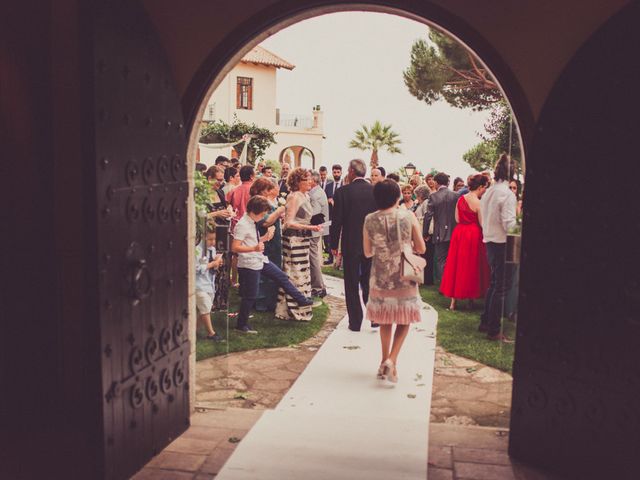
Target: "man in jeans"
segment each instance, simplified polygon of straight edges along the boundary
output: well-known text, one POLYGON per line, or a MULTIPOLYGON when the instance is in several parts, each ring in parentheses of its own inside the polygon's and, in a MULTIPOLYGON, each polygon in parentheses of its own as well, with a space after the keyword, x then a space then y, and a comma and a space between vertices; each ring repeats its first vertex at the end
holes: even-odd
POLYGON ((506 293, 509 291, 511 280, 505 273, 507 233, 516 225, 516 196, 509 190, 509 183, 515 170, 513 162, 507 154, 502 154, 496 164, 494 175, 495 183, 486 191, 481 200, 481 207, 483 235, 491 272, 490 284, 485 301, 485 309, 481 317, 479 331, 487 332, 487 339, 498 341, 511 342, 501 331, 501 322, 506 293))
POLYGON ((271 226, 266 235, 260 237, 258 223, 271 208, 268 200, 264 197, 257 195, 248 200, 246 211, 235 227, 233 235, 232 251, 238 255, 239 293, 241 297, 241 302, 237 320, 236 330, 245 333, 255 334, 257 333, 248 323, 249 314, 256 300, 261 273, 270 278, 301 306, 308 306, 313 304, 313 299, 304 296, 290 281, 287 275, 269 260, 264 254, 264 242, 271 240, 274 230, 271 226))

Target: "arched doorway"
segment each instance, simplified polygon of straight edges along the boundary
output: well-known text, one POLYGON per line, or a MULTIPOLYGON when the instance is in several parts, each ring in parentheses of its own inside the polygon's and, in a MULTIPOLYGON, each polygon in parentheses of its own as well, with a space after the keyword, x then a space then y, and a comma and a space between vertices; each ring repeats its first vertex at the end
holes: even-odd
MULTIPOLYGON (((3 400, 10 400, 2 420, 9 420, 3 471, 20 462, 15 471, 67 475, 71 464, 76 471, 105 473, 103 454, 114 439, 101 438, 99 401, 103 392, 95 380, 100 374, 99 357, 114 353, 101 344, 96 313, 106 306, 95 287, 103 262, 112 256, 99 257, 95 220, 99 217, 96 198, 107 192, 95 192, 95 175, 105 175, 102 164, 87 162, 83 142, 89 143, 99 111, 81 90, 92 83, 91 26, 81 21, 91 6, 81 10, 71 3, 33 10, 29 3, 15 4, 6 17, 11 24, 1 35, 10 36, 20 61, 8 64, 12 84, 26 87, 6 105, 22 122, 9 132, 8 156, 26 161, 9 162, 7 179, 29 177, 39 188, 15 188, 15 198, 22 200, 21 218, 10 217, 8 236, 15 241, 7 272, 45 272, 36 276, 17 276, 21 282, 7 282, 8 318, 20 318, 29 302, 29 292, 38 291, 50 306, 53 321, 37 323, 8 321, 6 360, 20 359, 20 369, 12 365, 2 372, 12 388, 3 400), (41 30, 59 33, 54 43, 25 34, 34 22, 41 30), (56 242, 43 242, 31 219, 39 217, 56 242), (25 356, 23 338, 37 340, 39 355, 25 356), (33 463, 33 451, 46 452, 38 461, 33 463), (74 133, 84 131, 82 143, 74 133), (39 402, 46 395, 54 401, 39 402)), ((558 200, 571 206, 580 185, 593 185, 593 172, 600 168, 594 152, 569 150, 563 154, 588 162, 568 174, 576 189, 554 183, 554 196, 531 201, 531 242, 542 241, 535 252, 524 242, 525 262, 531 265, 526 300, 532 321, 553 313, 553 303, 564 306, 552 330, 541 333, 535 342, 522 345, 521 352, 554 360, 534 373, 523 367, 522 374, 539 386, 542 379, 556 384, 521 392, 522 404, 538 413, 536 419, 541 432, 537 446, 555 450, 552 464, 606 465, 613 457, 612 468, 634 467, 633 450, 637 444, 637 408, 617 401, 633 399, 637 384, 633 356, 637 322, 633 318, 637 272, 616 270, 620 265, 633 266, 621 247, 614 257, 610 248, 583 249, 580 266, 562 255, 549 271, 533 268, 544 255, 545 233, 558 232, 589 240, 597 246, 607 246, 608 224, 632 225, 636 210, 622 211, 619 204, 636 205, 604 194, 598 207, 609 210, 602 218, 605 228, 593 228, 593 218, 582 217, 578 222, 552 222, 558 200), (612 283, 575 303, 581 307, 571 312, 573 299, 549 290, 545 281, 558 270, 577 286, 589 281, 588 266, 596 265, 600 274, 627 281, 626 285, 612 283), (610 320, 618 337, 602 339, 610 320), (578 456, 566 457, 564 448, 573 441, 578 456), (561 425, 558 435, 552 438, 545 426, 561 425), (579 451, 583 442, 593 442, 588 454, 579 451), (548 396, 550 389, 569 393, 563 397, 548 396), (585 387, 575 396, 575 386, 585 387), (577 398, 580 409, 571 408, 577 398), (624 360, 619 369, 614 360, 624 360)), ((544 123, 545 136, 531 145, 534 123, 529 108, 538 109, 550 91, 526 86, 524 95, 510 71, 523 66, 513 58, 536 48, 536 38, 524 27, 520 38, 529 39, 509 50, 505 36, 487 34, 486 15, 475 4, 391 0, 369 8, 431 19, 467 42, 488 64, 510 96, 531 160, 536 159, 529 187, 546 184, 554 171, 544 153, 562 145, 573 147, 564 131, 577 132, 571 124, 544 123), (536 156, 538 141, 550 147, 536 156)), ((272 3, 248 2, 252 8, 224 20, 235 27, 236 37, 215 38, 208 60, 202 63, 197 55, 185 55, 181 48, 197 47, 199 42, 177 42, 171 28, 171 1, 146 1, 144 14, 152 17, 163 40, 166 57, 184 56, 186 62, 172 64, 186 123, 190 133, 210 81, 247 42, 268 36, 268 29, 333 9, 362 8, 362 4, 305 0, 272 3)), ((611 8, 601 2, 585 2, 586 16, 574 19, 575 28, 554 27, 563 16, 544 10, 551 39, 570 39, 556 60, 563 66, 578 46, 626 2, 613 2, 611 8)), ((630 101, 601 103, 596 102, 581 122, 599 115, 608 122, 599 133, 617 149, 604 156, 617 158, 619 166, 629 168, 633 165, 635 141, 610 132, 625 127, 612 121, 632 118, 630 101)), ((637 36, 624 20, 638 22, 638 6, 626 9, 616 20, 613 37, 627 43, 614 45, 629 56, 617 64, 618 78, 635 81, 637 36)), ((530 63, 543 73, 531 75, 531 82, 548 81, 550 90, 558 73, 545 60, 546 51, 530 63)), ((193 25, 208 25, 201 10, 182 9, 176 21, 197 32, 193 25)), ((515 13, 493 11, 495 21, 526 27, 531 19, 518 23, 519 10, 515 13)), ((585 77, 608 86, 608 80, 588 74, 567 79, 569 87, 586 86, 585 77)), ((539 8, 538 2, 521 2, 530 12, 539 8)), ((184 230, 164 240, 183 241, 184 230)), ((111 158, 104 166, 123 168, 111 158)), ((122 68, 120 76, 141 73, 122 68)), ((542 461, 542 451, 530 459, 542 461)), ((120 432, 132 433, 122 423, 120 432)), ((574 15, 574 3, 565 6, 574 15)), ((124 349, 126 337, 116 345, 124 349)), ((231 10, 231 1, 221 4, 231 10)))
MULTIPOLYGON (((288 161, 293 166, 301 165, 304 153, 304 147, 298 145, 294 145, 286 148, 281 151, 279 157, 280 162, 288 161)), ((400 11, 392 8, 384 9, 378 7, 370 9, 376 11, 383 10, 388 13, 392 13, 418 20, 422 23, 434 27, 433 23, 429 22, 423 18, 418 18, 409 14, 405 11, 400 11)), ((270 32, 276 31, 291 23, 295 23, 292 19, 291 22, 284 22, 268 27, 270 32)), ((340 8, 336 7, 332 10, 324 11, 321 13, 331 13, 331 11, 338 11, 349 10, 350 6, 341 6, 340 8)), ((252 48, 259 40, 253 40, 245 46, 242 46, 239 52, 242 52, 244 48, 252 48)), ((212 85, 209 90, 214 89, 219 77, 213 76, 212 85)), ((221 67, 218 71, 218 76, 228 69, 228 65, 221 67)), ((296 16, 296 21, 300 19, 309 18, 304 13, 296 16)), ((308 152, 306 157, 311 159, 311 164, 313 167, 313 152, 308 152)), ((443 28, 440 26, 435 24, 435 28, 443 28)), ((514 128, 519 129, 517 122, 514 128)), ((514 91, 518 91, 518 87, 514 87, 514 91)), ((494 72, 498 79, 501 80, 499 76, 494 72)), ((234 57, 232 54, 230 57, 234 57)))
POLYGON ((315 154, 309 149, 306 147, 297 145, 287 147, 281 151, 279 158, 280 163, 287 163, 292 167, 301 167, 309 169, 316 169, 315 154))

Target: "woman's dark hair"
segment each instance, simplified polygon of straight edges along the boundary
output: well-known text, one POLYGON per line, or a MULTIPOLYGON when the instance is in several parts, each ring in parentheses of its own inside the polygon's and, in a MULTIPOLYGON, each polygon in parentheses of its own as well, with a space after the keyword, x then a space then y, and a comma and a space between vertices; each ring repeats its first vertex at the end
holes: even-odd
POLYGON ((207 169, 207 168, 206 164, 202 163, 196 163, 195 168, 196 171, 201 172, 201 173, 206 171, 207 169))
POLYGON ((255 180, 250 189, 250 195, 253 196, 259 195, 263 195, 267 192, 273 189, 277 189, 278 188, 273 182, 266 178, 259 178, 255 180))
POLYGON ((472 176, 469 180, 469 184, 468 185, 470 191, 474 191, 478 189, 478 188, 482 186, 486 186, 488 184, 488 180, 485 175, 479 174, 477 174, 472 176))
POLYGON ((249 213, 258 214, 256 215, 262 214, 270 210, 270 204, 268 200, 264 197, 259 195, 257 195, 250 198, 248 202, 245 210, 249 213))
POLYGON ((379 167, 375 167, 380 171, 382 177, 386 177, 386 170, 381 166, 377 166, 379 167))
POLYGON ((449 184, 449 175, 443 172, 439 172, 433 178, 436 183, 441 186, 448 186, 449 184))
POLYGON ((386 179, 389 179, 396 182, 397 184, 400 180, 400 178, 398 174, 394 173, 390 173, 386 175, 386 179))
POLYGON ((214 162, 216 166, 217 165, 223 164, 229 162, 229 161, 228 157, 221 155, 219 155, 214 162))
POLYGON ((302 181, 309 175, 310 171, 302 167, 297 167, 290 171, 288 175, 286 183, 288 188, 292 192, 298 191, 300 182, 302 181))
POLYGON ((254 175, 254 170, 253 166, 247 165, 240 167, 240 175, 241 181, 249 181, 254 175))
POLYGON ((518 199, 519 199, 522 192, 522 184, 519 180, 514 178, 509 181, 509 184, 514 183, 516 184, 516 195, 518 199))
POLYGON ((377 207, 381 210, 389 208, 395 205, 401 195, 400 187, 396 181, 387 178, 375 184, 373 190, 374 199, 377 207))
POLYGON ((464 180, 462 178, 458 177, 456 177, 453 182, 454 187, 460 182, 462 182, 464 185, 464 180))
POLYGON ((226 182, 228 182, 238 173, 238 169, 234 167, 227 167, 225 170, 224 174, 224 178, 226 182))
POLYGON ((502 154, 496 163, 494 170, 494 179, 497 181, 507 181, 512 180, 515 172, 515 165, 512 159, 506 153, 502 153, 502 154))

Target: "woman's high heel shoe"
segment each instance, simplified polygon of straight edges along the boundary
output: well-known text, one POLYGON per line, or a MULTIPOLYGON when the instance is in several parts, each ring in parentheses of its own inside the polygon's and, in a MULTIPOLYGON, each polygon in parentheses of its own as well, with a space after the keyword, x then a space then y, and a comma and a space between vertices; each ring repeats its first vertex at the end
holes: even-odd
POLYGON ((377 379, 380 380, 386 380, 386 367, 384 363, 382 363, 379 367, 377 374, 377 379))
POLYGON ((395 384, 398 381, 397 370, 393 362, 389 359, 388 359, 382 364, 385 368, 385 376, 387 381, 395 384))

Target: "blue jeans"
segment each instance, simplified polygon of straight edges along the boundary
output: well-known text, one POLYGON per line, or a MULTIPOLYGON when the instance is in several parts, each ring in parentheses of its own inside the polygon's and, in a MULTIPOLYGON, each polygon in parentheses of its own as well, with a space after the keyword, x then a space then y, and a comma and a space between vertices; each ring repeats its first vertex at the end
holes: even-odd
POLYGON ((486 326, 488 335, 493 336, 501 332, 501 321, 503 314, 506 294, 510 288, 511 280, 510 276, 505 275, 506 271, 505 253, 506 243, 499 243, 489 242, 485 244, 491 273, 490 276, 490 282, 485 301, 485 308, 481 318, 481 325, 486 326))
POLYGON ((241 297, 240 308, 237 320, 237 328, 241 328, 247 324, 249 315, 257 297, 261 274, 264 275, 272 280, 297 302, 301 302, 306 298, 290 281, 287 275, 273 263, 269 262, 264 264, 262 270, 254 270, 246 268, 238 268, 239 281, 240 285, 239 289, 239 293, 241 297))

